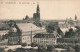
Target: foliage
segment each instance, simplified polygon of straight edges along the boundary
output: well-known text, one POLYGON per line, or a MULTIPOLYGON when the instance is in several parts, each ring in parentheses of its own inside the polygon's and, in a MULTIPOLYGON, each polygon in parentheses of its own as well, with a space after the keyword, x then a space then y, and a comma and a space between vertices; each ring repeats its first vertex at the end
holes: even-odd
POLYGON ((7 39, 8 38, 8 34, 4 34, 6 35, 2 35, 2 40, 7 39))
POLYGON ((14 25, 14 26, 17 30, 17 32, 10 32, 9 30, 8 34, 6 34, 2 36, 2 40, 6 39, 11 36, 19 36, 23 33, 22 32, 16 24, 16 22, 12 20, 11 19, 8 23, 10 24, 7 24, 11 27, 10 28, 14 25))
POLYGON ((21 46, 25 47, 27 44, 26 43, 22 43, 21 46))
POLYGON ((46 27, 46 31, 49 33, 54 33, 52 32, 56 29, 53 28, 55 28, 52 24, 48 24, 46 27))
POLYGON ((5 52, 4 48, 0 48, 0 52, 5 52))
POLYGON ((76 45, 75 47, 75 51, 78 52, 80 52, 80 45, 76 45))
POLYGON ((73 37, 74 33, 73 29, 71 29, 73 28, 69 29, 69 31, 65 33, 65 38, 68 38, 73 37))
POLYGON ((42 24, 39 22, 36 22, 32 23, 39 27, 42 27, 42 24))
POLYGON ((25 19, 29 19, 29 16, 26 16, 25 19))
POLYGON ((74 31, 72 30, 74 29, 69 29, 69 31, 65 33, 65 37, 68 38, 74 38, 78 37, 76 38, 80 37, 80 27, 79 26, 75 26, 75 28, 78 30, 74 31))
POLYGON ((79 26, 75 26, 75 28, 78 28, 76 29, 80 30, 80 27, 79 26))
POLYGON ((36 47, 37 45, 34 41, 32 44, 31 42, 31 47, 36 47))
POLYGON ((46 52, 46 50, 43 46, 39 46, 37 52, 46 52))
POLYGON ((47 48, 47 52, 54 52, 54 47, 50 45, 48 45, 47 48))
POLYGON ((14 51, 10 49, 6 52, 12 52, 14 51))
POLYGON ((23 48, 18 48, 14 51, 17 52, 25 52, 27 51, 23 48))

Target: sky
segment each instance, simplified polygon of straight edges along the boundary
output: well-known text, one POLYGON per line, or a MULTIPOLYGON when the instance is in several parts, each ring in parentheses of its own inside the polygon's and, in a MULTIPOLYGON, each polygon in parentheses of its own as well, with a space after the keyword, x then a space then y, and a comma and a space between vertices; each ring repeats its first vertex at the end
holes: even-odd
POLYGON ((68 18, 72 17, 70 18, 74 19, 76 14, 79 20, 80 18, 80 1, 78 0, 0 0, 0 19, 22 19, 26 17, 24 16, 28 15, 30 18, 33 17, 33 13, 37 12, 36 11, 37 3, 39 3, 40 11, 40 18, 46 20, 56 20, 54 19, 60 20, 68 18))

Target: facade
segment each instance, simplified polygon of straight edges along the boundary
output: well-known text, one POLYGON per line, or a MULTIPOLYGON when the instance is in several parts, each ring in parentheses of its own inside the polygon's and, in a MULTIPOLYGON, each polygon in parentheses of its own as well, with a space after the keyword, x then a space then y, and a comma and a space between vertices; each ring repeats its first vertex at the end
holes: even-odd
POLYGON ((12 26, 9 33, 10 35, 8 39, 8 41, 9 45, 13 45, 27 43, 25 44, 30 45, 33 41, 33 36, 37 33, 43 32, 47 31, 43 28, 40 28, 35 25, 31 23, 18 23, 16 27, 12 26))
POLYGON ((21 42, 22 44, 25 43, 28 45, 32 44, 31 43, 31 32, 22 32, 21 38, 21 42))
POLYGON ((43 45, 45 46, 52 45, 56 45, 57 43, 57 37, 54 36, 54 34, 44 33, 40 33, 36 34, 33 38, 33 43, 35 43, 39 45, 43 45))
POLYGON ((11 37, 12 36, 8 37, 8 45, 20 45, 21 44, 20 40, 21 36, 13 36, 11 37))
POLYGON ((44 28, 40 28, 35 25, 31 23, 19 23, 21 24, 17 24, 17 25, 22 32, 21 39, 21 43, 27 43, 25 44, 29 45, 33 42, 33 38, 36 34, 37 33, 46 32, 46 31, 44 28), (23 26, 24 26, 24 27, 23 28, 23 26))
POLYGON ((57 41, 58 44, 61 45, 65 44, 66 45, 74 45, 80 43, 80 38, 58 38, 57 41))
POLYGON ((39 4, 37 4, 36 14, 35 12, 33 15, 33 19, 35 22, 39 22, 40 20, 40 13, 39 4))

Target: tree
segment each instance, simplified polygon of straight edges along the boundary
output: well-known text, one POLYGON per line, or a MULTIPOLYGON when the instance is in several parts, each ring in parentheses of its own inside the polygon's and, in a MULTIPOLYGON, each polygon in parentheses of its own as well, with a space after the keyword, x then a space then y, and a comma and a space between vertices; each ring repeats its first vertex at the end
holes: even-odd
POLYGON ((48 45, 47 48, 47 52, 54 52, 54 47, 50 45, 48 45))
POLYGON ((32 23, 39 27, 42 27, 42 24, 39 22, 36 22, 32 23))
POLYGON ((75 26, 76 29, 80 30, 80 27, 79 26, 75 26))
POLYGON ((25 20, 24 17, 23 20, 25 20))
POLYGON ((75 51, 78 52, 80 52, 80 46, 78 45, 75 46, 75 51))
POLYGON ((39 46, 37 52, 46 52, 46 50, 43 46, 39 46))
POLYGON ((70 28, 69 31, 70 33, 74 32, 72 28, 70 28))
POLYGON ((37 45, 34 41, 32 44, 31 42, 31 47, 36 47, 37 45))
POLYGON ((7 52, 13 52, 10 48, 7 52))
POLYGON ((7 36, 7 35, 2 35, 2 40, 9 38, 7 36))
POLYGON ((55 30, 53 26, 51 25, 47 25, 46 27, 46 31, 49 33, 53 33, 54 29, 55 30))
POLYGON ((26 43, 22 43, 21 46, 25 47, 27 44, 26 43))
POLYGON ((17 52, 25 52, 27 51, 23 48, 18 48, 14 51, 17 52))
POLYGON ((70 28, 68 32, 65 32, 65 38, 75 37, 74 36, 74 32, 72 28, 71 29, 70 28))
POLYGON ((26 15, 25 20, 29 19, 29 16, 27 16, 26 15))
POLYGON ((47 32, 50 33, 54 33, 52 32, 57 30, 59 26, 58 27, 58 22, 50 22, 47 26, 46 24, 46 28, 45 26, 47 32))
POLYGON ((4 48, 0 48, 0 52, 5 52, 4 48))

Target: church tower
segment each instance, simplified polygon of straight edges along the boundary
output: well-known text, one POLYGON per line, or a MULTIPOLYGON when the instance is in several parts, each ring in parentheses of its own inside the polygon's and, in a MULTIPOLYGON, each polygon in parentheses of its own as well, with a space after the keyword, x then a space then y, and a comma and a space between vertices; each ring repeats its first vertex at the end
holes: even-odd
POLYGON ((39 22, 40 20, 40 11, 39 4, 37 4, 36 13, 33 14, 33 19, 35 22, 39 22))

